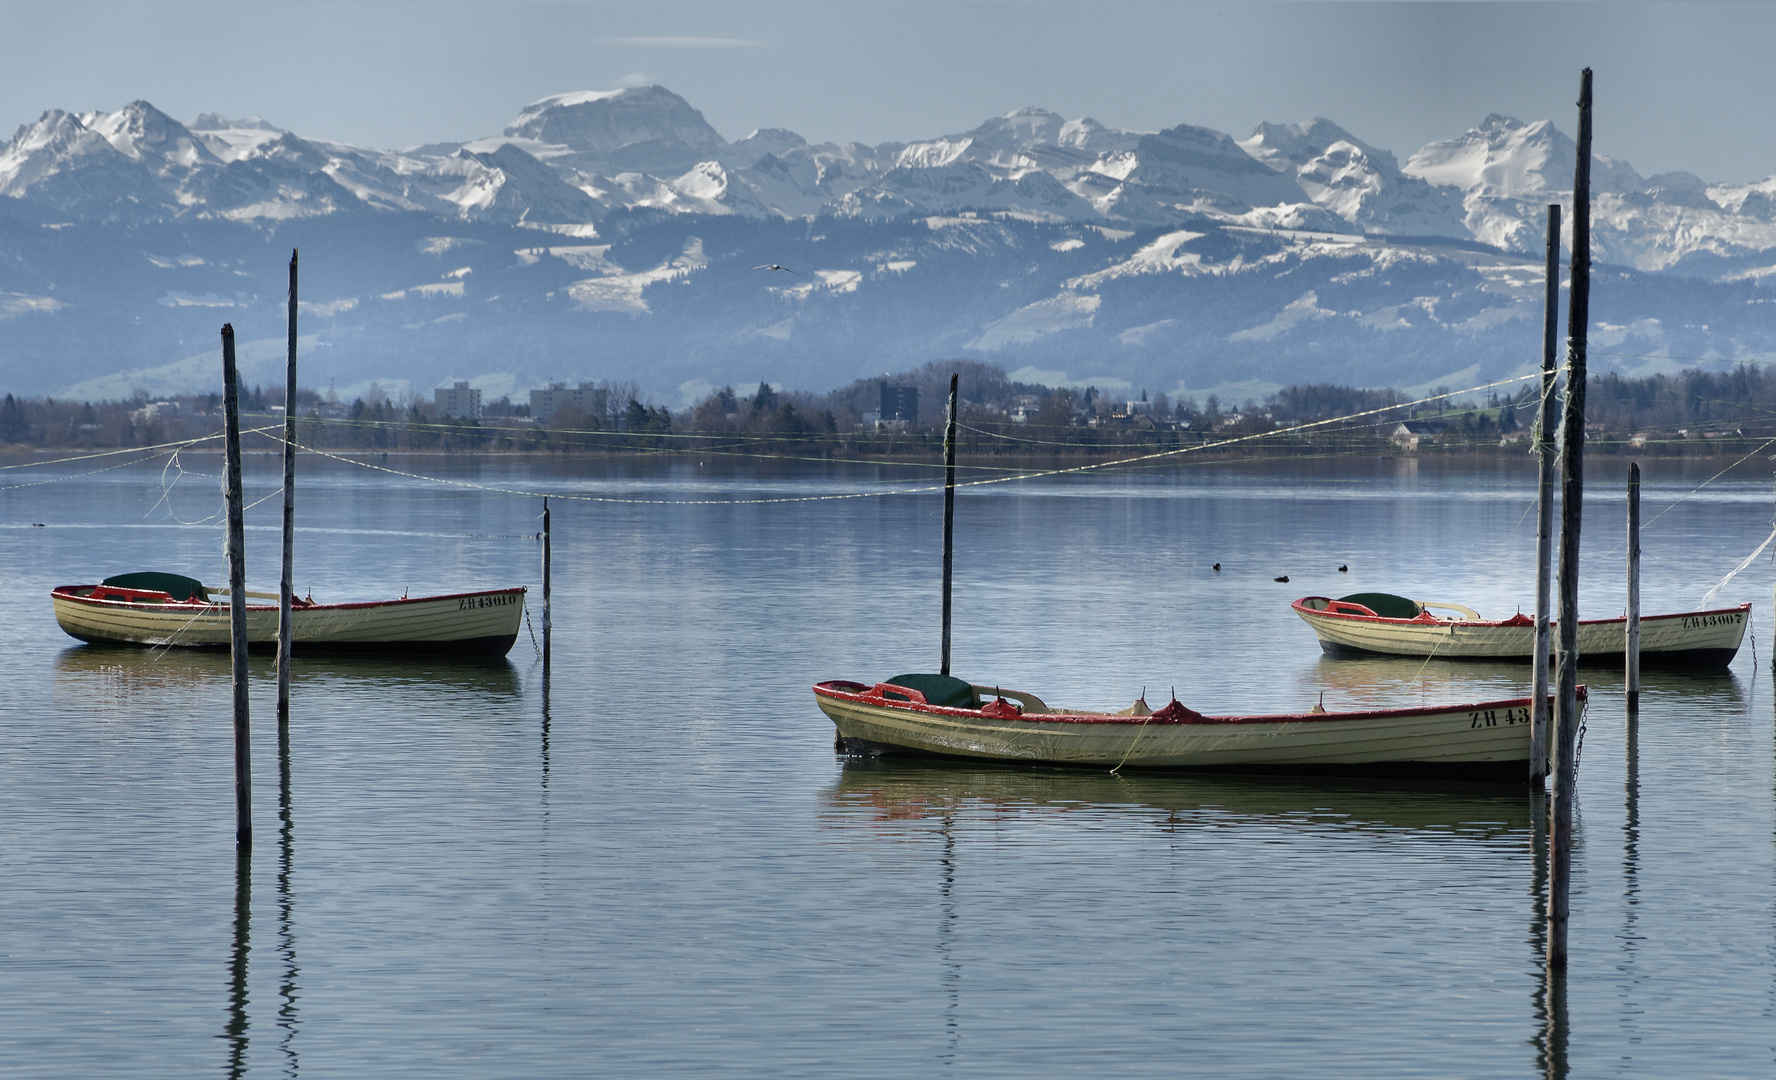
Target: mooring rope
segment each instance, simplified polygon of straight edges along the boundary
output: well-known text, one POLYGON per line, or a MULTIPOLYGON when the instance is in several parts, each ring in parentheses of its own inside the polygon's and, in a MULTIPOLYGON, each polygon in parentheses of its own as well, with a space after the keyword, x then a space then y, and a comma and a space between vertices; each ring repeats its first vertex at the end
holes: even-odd
POLYGON ((1770 534, 1740 563, 1704 594, 1697 610, 1706 610, 1719 592, 1738 574, 1749 566, 1776 538, 1776 528, 1773 528, 1770 534))

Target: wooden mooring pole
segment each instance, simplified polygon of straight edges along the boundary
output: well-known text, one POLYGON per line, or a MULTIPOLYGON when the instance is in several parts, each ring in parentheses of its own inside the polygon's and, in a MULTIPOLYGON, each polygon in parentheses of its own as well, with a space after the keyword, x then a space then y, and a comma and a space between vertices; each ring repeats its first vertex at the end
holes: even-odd
POLYGON ((246 852, 252 847, 249 700, 248 690, 247 605, 244 561, 244 515, 239 417, 239 402, 234 329, 229 323, 221 328, 224 374, 225 450, 226 552, 229 569, 233 719, 237 831, 237 851, 246 852))
POLYGON ((552 612, 552 547, 551 516, 546 496, 543 501, 542 555, 543 625, 543 675, 546 686, 550 674, 551 658, 552 612))
POLYGON ((953 373, 950 382, 944 450, 945 456, 945 487, 942 565, 942 588, 941 675, 950 675, 951 667, 953 533, 955 490, 955 451, 958 403, 958 374, 953 373))
POLYGON ((1640 469, 1637 463, 1630 463, 1628 471, 1627 542, 1627 599, 1625 625, 1626 704, 1630 713, 1638 711, 1640 689, 1640 576, 1641 552, 1639 540, 1640 518, 1640 469))
POLYGON ((1555 447, 1559 284, 1561 205, 1552 203, 1548 208, 1549 221, 1546 259, 1541 394, 1536 430, 1539 474, 1536 549, 1535 653, 1533 660, 1530 782, 1539 788, 1548 772, 1547 745, 1550 716, 1549 698, 1552 547, 1553 537, 1554 476, 1557 452, 1555 447))
POLYGON ((1566 398, 1562 424, 1562 512, 1559 573, 1559 613, 1560 657, 1551 825, 1549 925, 1547 963, 1551 970, 1566 968, 1572 837, 1573 796, 1576 779, 1576 741, 1578 728, 1577 667, 1578 580, 1582 500, 1589 268, 1589 184, 1592 131, 1592 70, 1582 71, 1573 202, 1571 285, 1569 302, 1566 398))
POLYGON ((289 698, 292 643, 294 494, 296 426, 298 270, 298 251, 293 249, 289 267, 287 358, 283 460, 283 503, 281 569, 279 597, 279 625, 277 663, 277 720, 281 754, 287 750, 289 719, 289 698))

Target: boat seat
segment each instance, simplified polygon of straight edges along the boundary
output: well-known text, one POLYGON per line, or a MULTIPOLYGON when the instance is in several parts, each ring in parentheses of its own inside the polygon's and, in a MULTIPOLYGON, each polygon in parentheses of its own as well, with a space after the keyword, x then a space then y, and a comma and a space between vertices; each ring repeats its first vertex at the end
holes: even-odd
MULTIPOLYGON (((967 682, 947 675, 910 673, 901 675, 884 681, 891 684, 905 687, 922 693, 928 704, 944 707, 963 708, 975 708, 978 704, 973 686, 967 682)), ((889 692, 887 696, 891 700, 911 700, 889 692)))
POLYGON ((193 598, 206 602, 210 600, 209 594, 201 582, 193 578, 166 572, 147 571, 115 575, 104 579, 100 585, 126 589, 162 592, 169 594, 175 602, 186 602, 193 598))
POLYGON ((1338 598, 1338 602, 1357 604, 1367 607, 1377 615, 1384 618, 1409 619, 1417 618, 1423 611, 1423 607, 1418 602, 1402 596, 1375 592, 1352 594, 1338 598))

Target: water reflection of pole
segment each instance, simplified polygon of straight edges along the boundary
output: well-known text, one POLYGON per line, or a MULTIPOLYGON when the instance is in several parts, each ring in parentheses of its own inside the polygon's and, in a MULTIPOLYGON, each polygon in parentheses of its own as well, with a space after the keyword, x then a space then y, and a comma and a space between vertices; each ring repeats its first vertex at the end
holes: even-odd
POLYGON ((548 685, 551 661, 552 609, 552 541, 550 512, 546 497, 543 501, 542 555, 543 625, 543 676, 545 691, 548 685))
POLYGON ((294 1077, 298 1071, 298 1058, 294 1043, 297 1021, 298 979, 299 974, 293 925, 293 825, 289 728, 286 722, 279 727, 280 793, 279 797, 280 855, 278 878, 279 932, 278 952, 284 968, 279 990, 278 1026, 283 1032, 279 1045, 287 1060, 287 1075, 294 1077))
POLYGON ((235 904, 228 1001, 228 1016, 224 1036, 228 1044, 226 1075, 232 1080, 245 1076, 247 1072, 248 1031, 250 1023, 247 1013, 251 870, 249 850, 237 850, 236 863, 235 904))
POLYGON ((1625 725, 1626 745, 1625 811, 1623 868, 1624 878, 1625 921, 1623 939, 1625 950, 1632 953, 1636 947, 1637 937, 1634 931, 1637 923, 1638 887, 1638 842, 1639 824, 1638 801, 1638 714, 1636 709, 1628 708, 1625 725))
POLYGON ((551 722, 549 681, 545 672, 542 688, 541 717, 541 786, 546 796, 548 786, 550 765, 550 728, 551 722))
POLYGON ((1639 853, 1638 709, 1631 705, 1626 708, 1625 727, 1625 743, 1626 749, 1624 793, 1625 809, 1623 854, 1624 896, 1624 923, 1621 937, 1625 972, 1631 973, 1638 948, 1638 883, 1639 853))
POLYGON ((1564 1080, 1568 1075, 1568 1014, 1566 998, 1566 973, 1560 970, 1545 969, 1543 977, 1543 1032, 1539 1044, 1538 1064, 1545 1080, 1564 1080))
MULTIPOLYGON (((1567 1075, 1567 1020, 1564 972, 1553 969, 1544 964, 1533 995, 1535 1016, 1539 1027, 1534 1040, 1537 1056, 1537 1069, 1546 1080, 1563 1080, 1567 1075)), ((1530 795, 1532 854, 1532 905, 1531 948, 1537 957, 1545 956, 1548 930, 1547 915, 1549 892, 1548 800, 1542 791, 1532 789, 1530 795)))
POLYGON ((942 875, 940 908, 942 917, 939 924, 937 948, 947 999, 945 1027, 949 1046, 944 1058, 947 1063, 952 1061, 959 1043, 959 965, 951 954, 951 940, 957 916, 954 892, 956 872, 954 824, 951 814, 946 812, 941 819, 940 829, 943 840, 943 853, 941 857, 942 875))
MULTIPOLYGON (((1566 1022, 1564 992, 1564 975, 1543 965, 1533 996, 1533 1005, 1538 1028, 1534 1039, 1538 1071, 1549 1080, 1566 1077, 1566 1022)), ((1547 827, 1548 802, 1542 791, 1532 789, 1530 796, 1532 855, 1532 919, 1530 943, 1535 956, 1545 956, 1548 929, 1547 920, 1549 865, 1549 851, 1547 827)))

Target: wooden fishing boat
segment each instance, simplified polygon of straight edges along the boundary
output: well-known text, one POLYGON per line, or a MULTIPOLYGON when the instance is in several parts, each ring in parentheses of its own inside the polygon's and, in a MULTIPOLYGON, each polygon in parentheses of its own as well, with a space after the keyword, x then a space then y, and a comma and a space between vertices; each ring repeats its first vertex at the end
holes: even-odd
MULTIPOLYGON (((361 652, 504 656, 515 642, 523 616, 525 588, 520 587, 455 594, 354 603, 322 604, 299 598, 292 606, 292 649, 297 652, 361 652)), ((196 580, 176 574, 146 572, 114 576, 97 585, 60 586, 51 592, 57 622, 65 632, 86 642, 128 645, 227 649, 230 644, 230 604, 211 598, 212 590, 196 580)), ((249 648, 276 650, 279 616, 276 594, 249 592, 248 597, 274 602, 249 605, 246 613, 249 648)))
POLYGON ((1205 716, 1175 701, 1152 711, 1141 701, 1120 713, 1052 708, 1034 695, 937 675, 901 675, 884 683, 822 682, 812 687, 820 708, 836 724, 838 748, 853 754, 930 756, 1112 768, 1170 769, 1249 773, 1423 777, 1525 782, 1529 771, 1531 699, 1344 712, 1319 709, 1281 715, 1205 716))
MULTIPOLYGON (((1359 593, 1336 599, 1314 596, 1298 599, 1291 607, 1315 632, 1325 653, 1336 655, 1392 655, 1458 660, 1531 661, 1535 642, 1534 620, 1520 613, 1506 620, 1483 620, 1476 611, 1458 604, 1414 600, 1385 593, 1359 593)), ((1737 607, 1641 617, 1640 626, 1641 667, 1689 670, 1725 669, 1737 653, 1750 617, 1750 603, 1737 607)), ((1577 646, 1581 664, 1623 664, 1626 644, 1626 618, 1578 621, 1577 646)), ((1557 650, 1557 634, 1551 642, 1557 650)))

